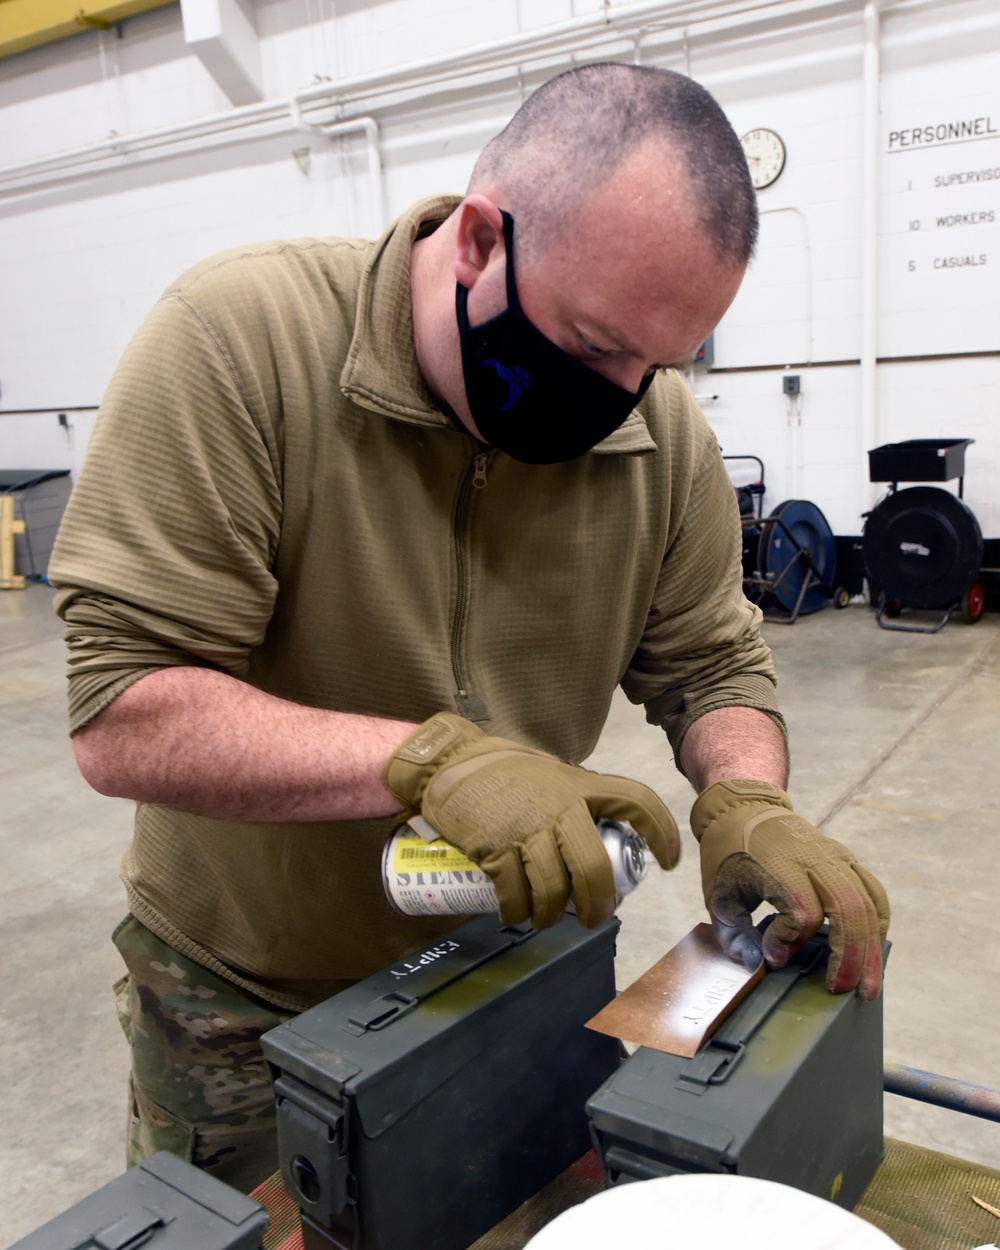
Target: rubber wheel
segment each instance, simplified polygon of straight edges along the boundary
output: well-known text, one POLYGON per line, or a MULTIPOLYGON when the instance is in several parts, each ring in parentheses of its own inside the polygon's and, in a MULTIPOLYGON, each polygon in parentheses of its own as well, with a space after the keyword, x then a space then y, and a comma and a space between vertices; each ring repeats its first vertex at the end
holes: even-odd
POLYGON ((839 587, 834 590, 833 601, 835 609, 841 609, 845 608, 850 604, 851 596, 850 591, 845 587, 839 587))
POLYGON ((985 603, 985 593, 982 583, 977 580, 962 595, 960 607, 961 617, 966 624, 975 624, 982 617, 985 603))

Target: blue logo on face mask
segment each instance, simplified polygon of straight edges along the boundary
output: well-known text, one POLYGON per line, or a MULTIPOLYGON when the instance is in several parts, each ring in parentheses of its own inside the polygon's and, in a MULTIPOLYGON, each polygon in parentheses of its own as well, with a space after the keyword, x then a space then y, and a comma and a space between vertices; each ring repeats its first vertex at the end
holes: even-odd
POLYGON ((530 374, 520 366, 515 365, 512 370, 494 358, 488 358, 482 362, 484 367, 489 366, 493 368, 501 380, 507 383, 509 388, 507 398, 498 411, 507 411, 519 400, 530 384, 530 374))

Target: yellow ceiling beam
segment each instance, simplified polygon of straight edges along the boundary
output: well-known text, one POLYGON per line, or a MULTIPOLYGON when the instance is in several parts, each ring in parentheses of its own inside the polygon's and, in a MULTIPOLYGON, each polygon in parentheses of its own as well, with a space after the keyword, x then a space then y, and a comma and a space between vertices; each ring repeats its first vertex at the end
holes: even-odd
POLYGON ((115 23, 144 12, 173 3, 178 0, 90 0, 20 0, 0 0, 0 59, 91 29, 106 29, 115 23))

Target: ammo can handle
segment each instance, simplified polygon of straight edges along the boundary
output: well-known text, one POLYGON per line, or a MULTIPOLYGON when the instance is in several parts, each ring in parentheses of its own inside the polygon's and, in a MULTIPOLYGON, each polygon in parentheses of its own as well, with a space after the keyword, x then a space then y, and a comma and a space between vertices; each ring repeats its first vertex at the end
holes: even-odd
POLYGON ((711 1037, 709 1045, 717 1044, 727 1050, 737 1049, 745 1045, 764 1021, 802 977, 811 973, 828 952, 828 944, 824 942, 808 942, 792 961, 784 968, 768 972, 753 993, 749 995, 711 1037))
POLYGON ((437 946, 394 965, 383 974, 392 984, 386 992, 353 1011, 341 1029, 354 1036, 383 1029, 411 1011, 422 1001, 508 950, 533 936, 535 931, 528 925, 491 928, 486 938, 455 943, 453 939, 445 938, 437 946), (449 942, 453 942, 454 950, 441 950, 449 942))
POLYGON ((727 1081, 742 1059, 751 1037, 798 981, 814 969, 827 950, 826 944, 808 943, 785 968, 769 972, 753 991, 715 1032, 695 1055, 686 1061, 675 1082, 675 1087, 701 1096, 709 1086, 722 1084, 727 1081))

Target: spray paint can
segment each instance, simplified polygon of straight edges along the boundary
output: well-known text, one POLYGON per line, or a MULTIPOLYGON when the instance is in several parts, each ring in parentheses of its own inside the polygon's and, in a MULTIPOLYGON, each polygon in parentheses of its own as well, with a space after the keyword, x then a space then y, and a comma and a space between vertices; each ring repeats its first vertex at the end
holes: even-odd
MULTIPOLYGON (((382 859, 382 874, 385 893, 396 911, 408 916, 457 915, 495 912, 499 910, 495 889, 489 875, 443 838, 422 817, 414 817, 397 828, 384 847, 382 859)), ((642 881, 648 870, 649 852, 645 840, 627 823, 601 819, 596 824, 612 863, 618 904, 642 881)), ((573 911, 572 901, 566 910, 573 911)))

